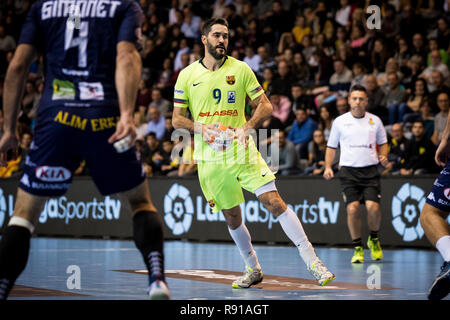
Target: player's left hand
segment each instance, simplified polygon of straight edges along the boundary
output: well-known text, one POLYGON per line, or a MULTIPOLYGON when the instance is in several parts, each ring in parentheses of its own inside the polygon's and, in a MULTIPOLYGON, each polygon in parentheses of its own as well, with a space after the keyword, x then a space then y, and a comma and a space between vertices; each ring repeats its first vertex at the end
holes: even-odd
POLYGON ((11 159, 8 159, 8 151, 12 152, 12 156, 14 159, 17 158, 18 152, 18 141, 17 137, 13 134, 5 132, 1 138, 0 141, 0 166, 5 167, 9 164, 6 163, 11 159))
POLYGON ((108 140, 109 143, 113 143, 121 140, 127 138, 128 142, 128 147, 130 147, 134 145, 137 136, 136 129, 133 117, 125 115, 121 115, 119 120, 116 125, 116 130, 114 133, 108 140))
POLYGON ((235 136, 239 144, 243 145, 246 150, 248 148, 249 140, 249 130, 247 126, 245 125, 243 126, 235 129, 235 136))
POLYGON ((378 157, 379 161, 383 166, 383 167, 387 168, 389 164, 388 158, 387 157, 383 155, 379 155, 378 157))

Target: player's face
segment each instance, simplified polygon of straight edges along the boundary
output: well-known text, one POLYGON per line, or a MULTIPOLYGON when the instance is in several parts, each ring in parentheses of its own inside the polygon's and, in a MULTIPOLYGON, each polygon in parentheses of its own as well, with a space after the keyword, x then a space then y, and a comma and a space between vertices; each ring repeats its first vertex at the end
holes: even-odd
POLYGON ((350 110, 355 117, 360 117, 364 115, 365 109, 368 102, 367 96, 365 92, 363 91, 352 91, 350 95, 349 100, 348 102, 350 106, 350 110))
POLYGON ((211 27, 211 31, 208 33, 207 37, 204 37, 204 43, 206 47, 207 52, 217 60, 221 60, 226 54, 228 46, 228 28, 225 26, 220 24, 216 24, 211 27))

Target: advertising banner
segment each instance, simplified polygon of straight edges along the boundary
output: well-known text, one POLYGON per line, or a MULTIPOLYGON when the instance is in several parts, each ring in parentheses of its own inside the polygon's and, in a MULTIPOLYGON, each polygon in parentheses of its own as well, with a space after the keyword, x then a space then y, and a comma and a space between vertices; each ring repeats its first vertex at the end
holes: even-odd
MULTIPOLYGON (((35 233, 39 236, 101 237, 132 238, 132 222, 129 206, 116 195, 102 197, 90 178, 76 178, 73 182, 67 194, 61 197, 48 199, 41 213, 35 233)), ((202 241, 231 241, 223 213, 212 213, 208 204, 202 194, 198 179, 194 178, 177 179, 161 178, 153 178, 148 180, 152 198, 164 222, 165 239, 182 239, 202 241)), ((316 177, 288 177, 277 179, 278 191, 286 203, 298 216, 309 238, 312 243, 331 245, 347 244, 351 241, 346 222, 346 212, 338 180, 329 181, 316 177)), ((431 247, 419 222, 420 213, 435 177, 408 178, 390 177, 381 179, 381 197, 382 225, 379 233, 383 245, 431 247)), ((276 218, 259 202, 253 194, 243 191, 246 201, 241 205, 242 217, 250 232, 254 242, 273 243, 285 243, 289 242, 276 218)), ((16 197, 17 179, 0 180, 0 232, 4 229, 13 211, 16 197)), ((367 238, 369 231, 367 227, 367 213, 364 206, 360 206, 363 222, 363 242, 367 238)))

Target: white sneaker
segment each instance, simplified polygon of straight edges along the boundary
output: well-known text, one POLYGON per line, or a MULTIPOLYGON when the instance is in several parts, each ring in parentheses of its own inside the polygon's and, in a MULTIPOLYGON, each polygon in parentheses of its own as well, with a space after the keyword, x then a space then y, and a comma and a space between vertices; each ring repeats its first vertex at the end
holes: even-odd
POLYGON ((155 280, 151 285, 149 288, 149 299, 152 300, 169 300, 170 298, 170 292, 167 286, 163 281, 159 280, 155 280))
POLYGON ((314 262, 312 264, 310 268, 308 268, 308 271, 313 275, 315 279, 319 282, 320 286, 324 286, 328 283, 336 278, 335 275, 330 272, 320 260, 319 258, 316 258, 314 262))
POLYGON ((248 288, 253 285, 256 284, 260 283, 263 279, 263 274, 261 269, 253 269, 247 266, 244 275, 239 278, 232 283, 232 287, 235 288, 248 288))

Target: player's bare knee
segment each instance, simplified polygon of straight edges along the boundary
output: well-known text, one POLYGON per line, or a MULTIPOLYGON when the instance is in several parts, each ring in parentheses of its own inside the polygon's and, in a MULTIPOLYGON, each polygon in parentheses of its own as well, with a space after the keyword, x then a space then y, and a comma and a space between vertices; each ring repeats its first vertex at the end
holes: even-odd
POLYGON ((377 213, 379 210, 379 204, 377 203, 369 203, 371 204, 366 204, 366 208, 369 213, 377 213))
POLYGON ((356 202, 352 202, 347 205, 347 213, 351 215, 358 213, 360 205, 356 202))
POLYGON ((267 198, 263 201, 262 202, 265 208, 270 212, 276 217, 280 215, 284 212, 285 212, 287 207, 283 200, 282 200, 280 196, 276 196, 268 198, 267 198))

